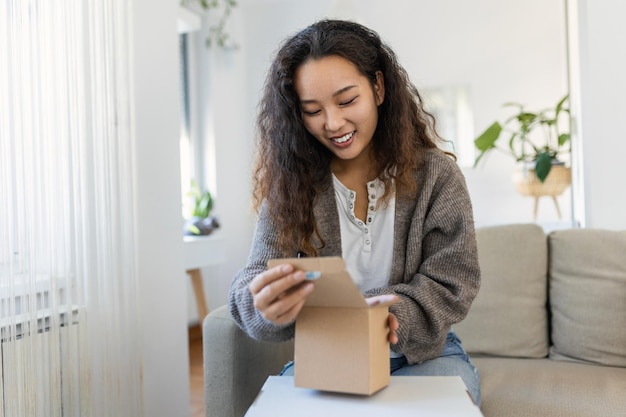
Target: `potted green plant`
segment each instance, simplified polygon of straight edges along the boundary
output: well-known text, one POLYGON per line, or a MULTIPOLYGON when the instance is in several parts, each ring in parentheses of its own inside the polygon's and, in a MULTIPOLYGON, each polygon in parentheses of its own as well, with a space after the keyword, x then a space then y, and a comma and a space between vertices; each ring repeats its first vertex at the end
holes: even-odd
POLYGON ((516 161, 524 163, 533 171, 541 183, 545 182, 554 165, 564 165, 558 156, 570 153, 569 109, 566 105, 568 95, 560 99, 554 108, 533 112, 526 110, 522 104, 516 103, 507 103, 503 106, 516 108, 516 112, 502 123, 497 121, 492 124, 474 140, 475 146, 480 152, 474 163, 475 168, 485 155, 494 150, 503 151, 513 157, 516 161), (507 146, 499 146, 502 137, 508 138, 507 146))
POLYGON ((213 208, 213 199, 211 193, 207 190, 201 190, 197 183, 192 178, 190 189, 187 194, 190 204, 190 208, 184 228, 185 235, 209 235, 214 229, 219 227, 219 224, 214 216, 210 216, 213 208))

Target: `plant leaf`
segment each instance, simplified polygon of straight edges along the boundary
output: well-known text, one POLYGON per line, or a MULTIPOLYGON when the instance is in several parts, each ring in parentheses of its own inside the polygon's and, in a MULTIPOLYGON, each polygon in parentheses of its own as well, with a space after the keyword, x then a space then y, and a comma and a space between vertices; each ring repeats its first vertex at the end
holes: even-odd
POLYGON ((543 152, 538 155, 535 168, 535 173, 538 179, 543 183, 547 177, 551 169, 552 165, 552 160, 548 152, 543 152))
POLYGON ((514 107, 518 108, 521 113, 523 110, 523 105, 519 103, 515 102, 507 102, 502 105, 504 107, 514 107))
POLYGON ((538 115, 534 113, 528 112, 523 112, 525 113, 521 113, 516 116, 519 121, 523 124, 528 125, 538 118, 538 115))
POLYGON ((567 110, 568 109, 563 109, 563 106, 565 102, 568 98, 569 96, 567 93, 558 103, 555 109, 556 116, 555 117, 563 110, 567 110))
POLYGON ((495 143, 499 137, 502 130, 502 127, 499 122, 495 122, 490 126, 474 141, 476 148, 483 152, 495 147, 495 143))
POLYGON ((199 228, 195 225, 192 224, 187 227, 188 231, 192 233, 194 235, 201 235, 201 232, 199 228))
POLYGON ((564 146, 570 139, 570 134, 566 133, 563 133, 559 135, 558 140, 559 147, 564 146))
POLYGON ((202 196, 197 206, 198 211, 197 215, 202 218, 207 218, 212 208, 212 203, 213 205, 211 194, 206 190, 202 195, 202 196))

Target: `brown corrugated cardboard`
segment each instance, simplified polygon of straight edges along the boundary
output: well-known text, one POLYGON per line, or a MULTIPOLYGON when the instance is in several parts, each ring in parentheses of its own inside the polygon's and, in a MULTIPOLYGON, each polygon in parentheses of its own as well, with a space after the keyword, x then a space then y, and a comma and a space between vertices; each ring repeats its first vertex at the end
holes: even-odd
POLYGON ((370 307, 346 270, 343 260, 338 257, 274 259, 267 263, 269 267, 284 263, 292 264, 296 269, 321 272, 321 276, 314 281, 314 290, 309 296, 296 321, 294 382, 296 386, 327 391, 369 395, 387 386, 390 380, 388 329, 388 308, 391 303, 383 303, 370 307))

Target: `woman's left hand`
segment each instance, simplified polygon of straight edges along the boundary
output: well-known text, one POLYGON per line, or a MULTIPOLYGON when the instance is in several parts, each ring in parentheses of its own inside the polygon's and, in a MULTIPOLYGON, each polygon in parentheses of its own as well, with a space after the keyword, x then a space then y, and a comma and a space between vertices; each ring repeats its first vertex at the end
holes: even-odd
POLYGON ((389 313, 388 321, 389 331, 389 337, 388 337, 390 344, 394 344, 398 343, 398 339, 397 332, 399 325, 399 324, 396 317, 393 313, 389 313))
MULTIPOLYGON (((399 326, 398 320, 393 313, 389 313, 388 320, 388 326, 389 330, 388 339, 391 344, 396 344, 398 341, 397 330, 399 326)), ((396 302, 400 300, 396 295, 390 294, 384 294, 380 295, 371 297, 365 299, 367 303, 370 307, 375 306, 379 304, 390 302, 396 302)))

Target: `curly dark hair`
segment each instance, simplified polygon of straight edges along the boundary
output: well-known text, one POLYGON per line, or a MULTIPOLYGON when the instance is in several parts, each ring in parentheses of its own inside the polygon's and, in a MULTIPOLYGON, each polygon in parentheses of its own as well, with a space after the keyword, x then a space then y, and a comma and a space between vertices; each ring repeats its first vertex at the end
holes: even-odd
POLYGON ((378 109, 379 119, 373 139, 374 168, 386 189, 381 201, 386 202, 391 198, 394 181, 396 195, 413 195, 417 188, 413 173, 422 166, 424 149, 437 148, 437 142, 441 140, 435 131, 435 120, 424 108, 421 96, 390 47, 383 42, 377 33, 357 23, 339 20, 320 20, 286 40, 279 49, 271 66, 265 82, 264 94, 260 102, 257 123, 257 148, 253 180, 253 203, 256 210, 266 203, 268 212, 277 228, 279 246, 286 253, 293 253, 294 248, 314 257, 319 249, 313 246, 311 240, 314 234, 323 242, 318 232, 313 210, 315 197, 328 183, 332 154, 307 131, 301 117, 299 100, 294 85, 294 76, 298 67, 310 59, 318 59, 333 55, 340 56, 350 61, 374 86, 377 71, 382 72, 384 79, 385 99, 378 109))

